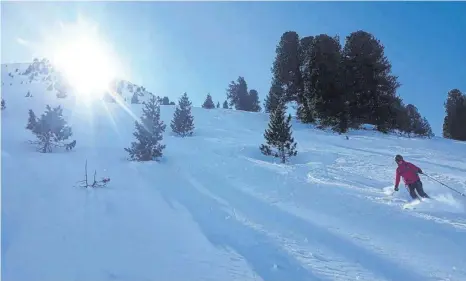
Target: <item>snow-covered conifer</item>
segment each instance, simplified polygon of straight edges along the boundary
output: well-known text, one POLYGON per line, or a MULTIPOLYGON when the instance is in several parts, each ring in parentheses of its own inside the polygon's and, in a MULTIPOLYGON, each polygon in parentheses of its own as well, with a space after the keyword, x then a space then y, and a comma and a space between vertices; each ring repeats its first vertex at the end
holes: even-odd
POLYGON ((150 99, 146 102, 143 102, 143 113, 140 121, 135 121, 135 127, 136 131, 132 134, 136 137, 137 141, 131 143, 131 148, 124 148, 130 154, 130 160, 137 161, 147 161, 158 160, 158 158, 162 157, 166 145, 159 143, 163 138, 163 133, 167 127, 161 119, 160 121, 160 99, 152 95, 150 99))
POLYGON ((286 106, 285 106, 283 101, 280 101, 276 108, 272 111, 270 115, 270 119, 268 129, 265 130, 264 137, 266 141, 266 144, 262 144, 260 147, 261 152, 265 155, 276 157, 281 159, 281 163, 286 163, 291 156, 297 156, 296 146, 297 144, 292 136, 291 125, 291 114, 285 119, 286 106))
POLYGON ((190 102, 188 97, 185 92, 179 100, 178 105, 175 110, 173 118, 171 122, 171 127, 173 132, 178 135, 183 137, 187 136, 191 136, 193 134, 194 124, 194 119, 191 113, 191 107, 192 103, 190 102))

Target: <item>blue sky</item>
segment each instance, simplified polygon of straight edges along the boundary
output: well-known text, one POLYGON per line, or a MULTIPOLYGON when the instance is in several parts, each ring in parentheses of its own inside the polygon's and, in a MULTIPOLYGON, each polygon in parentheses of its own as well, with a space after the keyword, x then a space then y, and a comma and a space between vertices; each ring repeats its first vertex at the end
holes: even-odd
POLYGON ((241 75, 245 77, 249 87, 258 90, 262 101, 269 90, 271 74, 270 70, 275 54, 275 47, 284 31, 294 30, 301 36, 315 35, 323 33, 340 36, 343 40, 349 33, 361 29, 372 33, 386 46, 386 54, 393 66, 393 72, 398 76, 402 85, 398 92, 406 103, 413 103, 430 122, 436 135, 440 135, 444 114, 443 103, 449 90, 456 87, 466 93, 466 3, 456 2, 248 2, 84 2, 68 3, 64 2, 9 2, 1 2, 1 63, 26 62, 43 54, 19 43, 18 38, 39 44, 44 33, 57 27, 57 22, 73 22, 80 15, 99 24, 99 31, 114 48, 130 73, 132 82, 139 83, 155 94, 176 99, 186 91, 195 105, 200 105, 209 91, 216 101, 223 101, 228 83, 241 75))

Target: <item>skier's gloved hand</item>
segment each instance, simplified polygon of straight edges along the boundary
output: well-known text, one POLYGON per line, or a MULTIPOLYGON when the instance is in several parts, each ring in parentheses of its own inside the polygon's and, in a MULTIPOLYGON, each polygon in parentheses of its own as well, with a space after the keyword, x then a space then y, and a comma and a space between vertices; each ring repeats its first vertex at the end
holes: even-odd
POLYGON ((397 187, 394 188, 395 191, 399 191, 399 188, 397 187))
POLYGON ((423 172, 420 168, 418 171, 419 174, 423 174, 423 172))

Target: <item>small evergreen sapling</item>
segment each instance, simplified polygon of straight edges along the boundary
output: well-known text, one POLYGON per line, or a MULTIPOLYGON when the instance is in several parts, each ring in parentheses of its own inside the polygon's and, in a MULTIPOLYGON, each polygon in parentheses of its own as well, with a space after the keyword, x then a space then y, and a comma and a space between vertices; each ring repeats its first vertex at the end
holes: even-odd
POLYGON ((52 152, 52 147, 65 146, 61 142, 69 138, 72 134, 71 127, 68 126, 62 115, 63 109, 59 106, 52 109, 48 104, 45 113, 42 114, 40 118, 37 118, 35 114, 32 110, 29 110, 29 115, 28 122, 26 129, 30 130, 37 138, 37 141, 30 142, 38 146, 38 150, 43 153, 52 152))
POLYGON ((291 125, 291 114, 285 120, 285 114, 286 108, 282 100, 270 114, 270 119, 268 127, 265 131, 264 136, 267 144, 262 144, 260 147, 261 152, 265 155, 280 158, 281 163, 286 163, 291 156, 297 156, 296 146, 297 144, 292 136, 291 125))
POLYGON ((143 111, 141 121, 135 121, 135 127, 136 131, 132 134, 136 137, 137 141, 131 143, 131 148, 124 148, 129 153, 131 161, 147 161, 158 160, 163 154, 163 150, 167 146, 159 142, 163 139, 163 134, 166 128, 166 126, 160 118, 160 99, 152 95, 150 99, 146 102, 143 102, 143 111))
POLYGON ((5 109, 6 107, 5 101, 2 97, 1 102, 1 110, 5 109))
POLYGON ((229 109, 228 102, 225 100, 223 104, 223 109, 229 109))
POLYGON ((173 118, 171 122, 171 127, 173 132, 178 135, 183 137, 187 136, 191 136, 193 134, 194 124, 194 119, 191 113, 191 107, 192 103, 190 102, 188 97, 185 92, 179 100, 178 105, 175 110, 173 118))
POLYGON ((205 101, 202 106, 202 108, 211 109, 215 108, 215 105, 210 94, 208 94, 205 101))

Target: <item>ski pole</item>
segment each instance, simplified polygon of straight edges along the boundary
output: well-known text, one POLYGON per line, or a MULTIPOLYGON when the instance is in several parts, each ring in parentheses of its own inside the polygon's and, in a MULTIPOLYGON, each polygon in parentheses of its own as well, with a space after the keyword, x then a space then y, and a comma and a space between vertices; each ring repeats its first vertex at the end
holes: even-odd
POLYGON ((450 189, 451 190, 455 191, 456 192, 462 196, 466 197, 466 195, 463 193, 462 193, 459 191, 453 188, 452 188, 436 179, 426 174, 424 174, 424 175, 433 180, 450 189))

